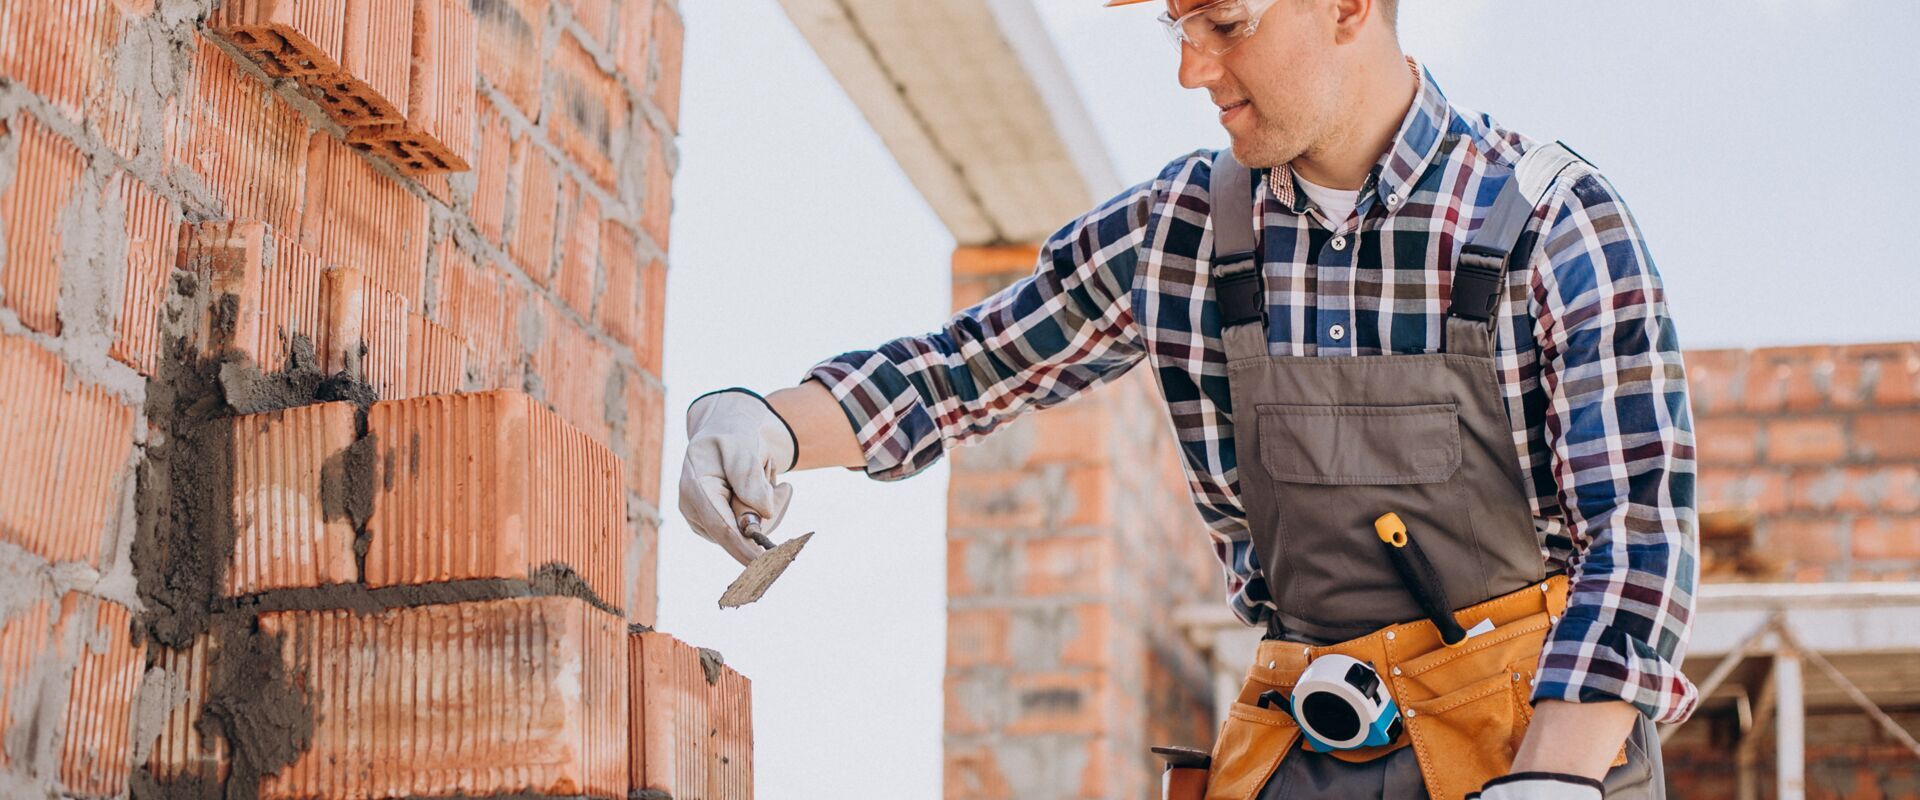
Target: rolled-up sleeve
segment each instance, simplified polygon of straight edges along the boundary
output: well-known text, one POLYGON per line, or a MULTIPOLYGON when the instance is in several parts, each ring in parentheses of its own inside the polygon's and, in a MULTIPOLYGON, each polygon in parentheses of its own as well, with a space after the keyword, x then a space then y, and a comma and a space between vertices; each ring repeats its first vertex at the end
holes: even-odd
POLYGON ((1584 702, 1624 700, 1658 723, 1683 721, 1697 704, 1697 689, 1681 671, 1698 577, 1694 437, 1684 364, 1659 278, 1635 222, 1611 185, 1596 173, 1570 177, 1550 215, 1532 284, 1537 339, 1541 347, 1541 386, 1548 400, 1545 427, 1559 499, 1573 543, 1569 606, 1549 635, 1533 698, 1584 702))
POLYGON ((1024 412, 1061 403, 1084 390, 1116 378, 1140 361, 1146 349, 1132 312, 1132 283, 1146 231, 1154 184, 1149 181, 1128 189, 1059 229, 1041 245, 1033 272, 954 316, 930 333, 893 339, 873 349, 845 352, 812 365, 801 380, 816 379, 826 386, 843 409, 864 454, 866 475, 878 480, 902 480, 928 468, 950 448, 987 433, 1024 412))

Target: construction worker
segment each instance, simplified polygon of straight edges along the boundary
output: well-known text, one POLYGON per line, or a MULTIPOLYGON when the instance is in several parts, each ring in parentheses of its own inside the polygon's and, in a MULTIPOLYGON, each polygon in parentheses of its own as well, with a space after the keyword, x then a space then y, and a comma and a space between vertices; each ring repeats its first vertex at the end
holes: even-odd
POLYGON ((1563 146, 1536 141, 1450 104, 1430 73, 1399 50, 1394 0, 1170 0, 1162 20, 1180 46, 1180 83, 1210 93, 1232 148, 1191 153, 1062 227, 1041 245, 1034 273, 951 318, 941 329, 815 363, 800 384, 764 396, 739 386, 702 395, 690 405, 679 506, 694 529, 745 563, 762 551, 739 528, 748 510, 775 527, 792 499, 781 472, 837 465, 892 481, 920 472, 950 448, 1030 410, 1052 407, 1148 361, 1166 402, 1195 502, 1225 568, 1229 603, 1243 621, 1268 628, 1247 680, 1202 765, 1207 800, 1310 797, 1663 798, 1657 723, 1686 719, 1698 693, 1679 669, 1697 576, 1692 423, 1681 354, 1654 265, 1624 202, 1598 170, 1563 146))

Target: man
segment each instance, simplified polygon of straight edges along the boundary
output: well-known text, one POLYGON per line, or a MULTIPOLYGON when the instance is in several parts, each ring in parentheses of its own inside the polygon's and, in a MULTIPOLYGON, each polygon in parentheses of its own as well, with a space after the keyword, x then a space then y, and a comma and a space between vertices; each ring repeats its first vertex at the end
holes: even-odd
POLYGON ((1697 692, 1679 670, 1697 575, 1691 419, 1681 356, 1655 268, 1623 201, 1592 165, 1451 105, 1428 73, 1399 51, 1394 0, 1170 0, 1163 21, 1181 45, 1180 83, 1211 94, 1232 151, 1192 153, 1063 227, 1043 244, 1034 274, 953 317, 941 330, 816 363, 801 384, 764 397, 738 387, 701 396, 691 406, 679 506, 695 530, 745 563, 761 551, 739 532, 744 511, 777 525, 792 496, 780 472, 839 465, 888 481, 917 474, 951 447, 1032 409, 1051 407, 1148 361, 1167 403, 1194 499, 1226 571, 1229 604, 1244 621, 1269 628, 1258 663, 1214 749, 1207 797, 1481 796, 1487 800, 1664 796, 1654 724, 1689 716, 1697 692), (1323 732, 1300 747, 1302 671, 1330 653, 1357 653, 1395 701, 1387 744, 1328 745, 1323 732), (1519 709, 1480 702, 1506 679, 1510 665, 1477 663, 1518 642, 1511 668, 1519 709), (1496 632, 1445 632, 1477 621, 1496 632), (1512 241, 1480 242, 1510 226, 1512 241))

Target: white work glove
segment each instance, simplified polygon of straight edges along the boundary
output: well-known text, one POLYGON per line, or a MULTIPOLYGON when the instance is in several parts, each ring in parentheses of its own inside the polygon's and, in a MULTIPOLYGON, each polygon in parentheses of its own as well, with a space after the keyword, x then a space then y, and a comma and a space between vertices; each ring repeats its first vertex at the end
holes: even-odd
POLYGON ((1465 800, 1602 800, 1604 787, 1600 781, 1576 775, 1548 772, 1519 772, 1492 779, 1485 783, 1480 791, 1469 793, 1465 800))
POLYGON ((679 509, 697 534, 719 545, 744 566, 766 550, 745 536, 740 523, 741 514, 751 511, 761 517, 760 533, 771 534, 782 518, 791 500, 792 484, 772 482, 774 478, 797 464, 797 436, 761 395, 743 387, 732 387, 700 395, 689 406, 686 418, 688 441, 679 484, 679 509))

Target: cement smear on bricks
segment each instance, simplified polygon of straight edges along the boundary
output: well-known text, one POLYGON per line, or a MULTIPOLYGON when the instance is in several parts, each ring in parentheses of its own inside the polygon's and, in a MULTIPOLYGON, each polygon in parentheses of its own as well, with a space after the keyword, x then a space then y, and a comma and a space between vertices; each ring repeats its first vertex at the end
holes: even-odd
POLYGON ((212 670, 207 707, 200 723, 204 737, 214 728, 227 738, 233 757, 225 794, 228 800, 256 799, 261 778, 293 763, 309 748, 316 721, 306 692, 290 680, 281 653, 281 638, 259 632, 256 618, 250 615, 223 615, 215 633, 220 643, 212 670))
MULTIPOLYGON (((234 546, 233 417, 337 400, 372 403, 374 392, 345 375, 323 376, 316 365, 313 343, 301 336, 290 342, 288 364, 268 375, 230 348, 238 300, 229 294, 209 301, 191 269, 176 274, 162 323, 164 350, 156 375, 148 380, 146 414, 153 432, 138 474, 138 532, 131 551, 139 594, 146 606, 138 631, 164 647, 187 648, 199 635, 211 633, 216 642, 208 698, 200 723, 202 736, 225 738, 231 751, 230 774, 223 787, 208 779, 188 779, 162 786, 143 769, 137 770, 132 795, 137 798, 256 798, 261 777, 291 764, 309 745, 315 720, 305 692, 288 680, 277 639, 261 634, 252 613, 216 614, 234 546), (212 342, 196 341, 204 315, 210 314, 212 342)), ((343 486, 355 485, 351 455, 341 454, 343 486)), ((349 513, 358 505, 343 488, 340 506, 349 513)))
POLYGON ((371 541, 368 525, 376 492, 374 481, 377 439, 369 430, 366 404, 360 404, 355 414, 356 438, 345 450, 328 458, 322 465, 322 515, 329 520, 344 519, 353 527, 355 535, 353 547, 356 580, 365 580, 366 560, 371 541))
POLYGON ((706 680, 711 685, 716 684, 721 676, 724 665, 724 659, 718 651, 704 647, 698 647, 697 649, 701 666, 706 680))

